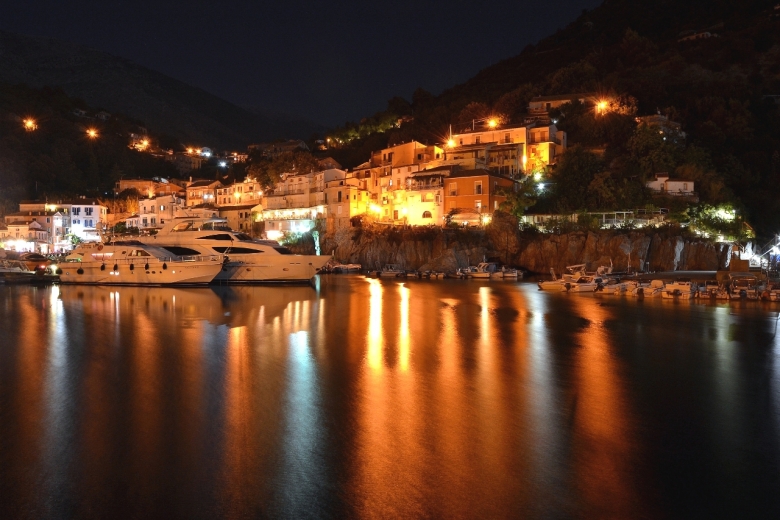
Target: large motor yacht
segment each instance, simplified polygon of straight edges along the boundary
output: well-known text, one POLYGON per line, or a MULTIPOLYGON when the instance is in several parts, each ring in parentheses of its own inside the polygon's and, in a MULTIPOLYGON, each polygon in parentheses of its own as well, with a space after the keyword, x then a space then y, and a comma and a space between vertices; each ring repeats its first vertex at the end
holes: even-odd
POLYGON ((224 257, 218 254, 202 255, 176 255, 162 248, 145 244, 135 240, 120 240, 109 243, 85 243, 78 246, 66 257, 65 261, 53 266, 55 274, 59 274, 61 283, 72 284, 126 285, 195 285, 208 284, 221 272, 224 257))
POLYGON ((164 248, 172 254, 179 255, 198 255, 221 254, 227 257, 222 270, 215 279, 215 282, 233 283, 309 282, 330 259, 330 255, 301 255, 295 254, 275 241, 255 239, 244 233, 231 230, 226 219, 217 217, 201 218, 186 218, 171 219, 157 234, 138 238, 143 242, 164 248))

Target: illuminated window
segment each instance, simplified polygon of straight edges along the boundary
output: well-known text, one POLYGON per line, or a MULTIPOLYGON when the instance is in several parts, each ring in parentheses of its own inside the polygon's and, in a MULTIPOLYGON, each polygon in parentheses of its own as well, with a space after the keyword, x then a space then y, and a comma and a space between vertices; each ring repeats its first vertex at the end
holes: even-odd
POLYGON ((432 218, 432 215, 430 211, 424 211, 422 215, 422 218, 432 218))

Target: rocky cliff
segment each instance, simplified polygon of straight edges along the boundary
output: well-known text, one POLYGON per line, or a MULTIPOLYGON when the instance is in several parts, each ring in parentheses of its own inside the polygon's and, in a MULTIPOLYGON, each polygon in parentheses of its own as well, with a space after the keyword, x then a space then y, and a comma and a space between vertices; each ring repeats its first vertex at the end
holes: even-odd
MULTIPOLYGON (((566 234, 527 234, 488 227, 487 229, 439 229, 409 230, 343 229, 332 235, 322 235, 320 244, 323 253, 332 253, 336 261, 361 264, 368 269, 388 263, 395 263, 409 269, 450 271, 488 259, 493 259, 535 273, 547 273, 552 267, 559 273, 568 265, 585 263, 590 270, 612 262, 616 270, 624 270, 629 264, 632 270, 666 271, 677 270, 714 270, 728 267, 729 245, 714 243, 705 239, 670 235, 665 232, 624 232, 609 230, 594 232, 574 232, 566 234)), ((309 235, 291 248, 299 252, 313 252, 313 241, 309 235)))

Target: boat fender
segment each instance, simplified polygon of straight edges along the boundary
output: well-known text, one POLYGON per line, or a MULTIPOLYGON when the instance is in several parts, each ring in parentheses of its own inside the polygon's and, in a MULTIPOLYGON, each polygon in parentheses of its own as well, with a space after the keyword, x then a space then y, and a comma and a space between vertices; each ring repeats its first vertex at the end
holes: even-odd
POLYGON ((571 288, 571 285, 568 281, 566 284, 565 282, 565 287, 568 292, 571 288))
POLYGON ((746 298, 747 296, 747 291, 743 289, 744 290, 740 290, 739 294, 740 298, 746 298))
POLYGON ((56 275, 60 275, 62 274, 62 270, 60 268, 56 267, 54 269, 54 274, 56 275))
POLYGON ((167 270, 168 266, 167 267, 167 263, 163 263, 162 268, 163 270, 167 270))
POLYGON ((144 267, 144 270, 148 271, 149 269, 149 265, 147 262, 144 267))
POLYGON ((77 273, 81 275, 85 273, 84 272, 83 268, 79 267, 77 270, 77 273))
POLYGON ((97 249, 99 250, 97 251, 101 251, 103 250, 103 246, 101 243, 100 245, 98 245, 97 249))
POLYGON ((129 271, 134 271, 134 264, 130 264, 129 269, 131 270, 129 271))
POLYGON ((105 264, 101 264, 100 270, 103 271, 105 271, 105 266, 106 268, 105 264))
POLYGON ((116 273, 118 270, 118 264, 114 264, 113 269, 116 273))
POLYGON ((644 288, 641 287, 637 289, 637 294, 640 295, 644 295, 644 288))

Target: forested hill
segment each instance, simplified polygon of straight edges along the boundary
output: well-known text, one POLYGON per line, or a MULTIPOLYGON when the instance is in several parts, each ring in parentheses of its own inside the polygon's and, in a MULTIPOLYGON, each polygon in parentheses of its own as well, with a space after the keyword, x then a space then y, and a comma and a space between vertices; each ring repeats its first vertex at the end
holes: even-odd
MULTIPOLYGON (((115 181, 123 177, 170 177, 178 174, 171 162, 129 148, 131 133, 141 132, 139 121, 115 115, 104 121, 95 117, 97 109, 67 95, 60 89, 35 89, 20 85, 11 86, 0 83, 0 215, 17 210, 20 199, 44 199, 55 200, 80 195, 101 197, 112 190, 115 181), (75 115, 77 110, 83 110, 83 116, 75 115), (88 134, 88 130, 95 130, 93 137, 88 134)), ((154 148, 178 146, 175 139, 157 135, 151 127, 149 137, 154 148)))
POLYGON ((780 19, 773 0, 748 0, 737 2, 722 0, 609 0, 551 36, 527 48, 519 55, 483 69, 470 80, 435 96, 418 88, 411 100, 391 99, 386 110, 357 123, 348 123, 330 135, 346 144, 331 154, 347 166, 367 158, 369 149, 412 139, 428 142, 440 141, 450 125, 456 127, 479 117, 499 114, 506 123, 522 123, 529 100, 537 95, 595 92, 615 101, 620 110, 599 118, 574 106, 559 114, 558 127, 568 132, 572 151, 561 159, 556 170, 546 173, 559 190, 537 204, 536 209, 571 211, 625 208, 651 203, 643 189, 644 180, 661 171, 696 181, 703 204, 732 203, 762 235, 780 232, 780 200, 774 190, 780 180, 780 119, 776 96, 780 94, 780 19), (642 132, 633 121, 636 116, 660 112, 681 125, 684 136, 667 141, 642 132), (691 40, 683 39, 698 33, 704 37, 691 40), (399 117, 406 121, 397 128, 399 117))
POLYGON ((114 113, 122 113, 141 120, 149 127, 170 135, 186 143, 220 149, 244 147, 251 142, 291 138, 307 138, 322 127, 313 123, 244 109, 207 92, 122 58, 79 45, 47 38, 31 37, 0 31, 0 81, 9 84, 23 84, 33 87, 61 88, 68 95, 82 99, 91 106, 114 113))

